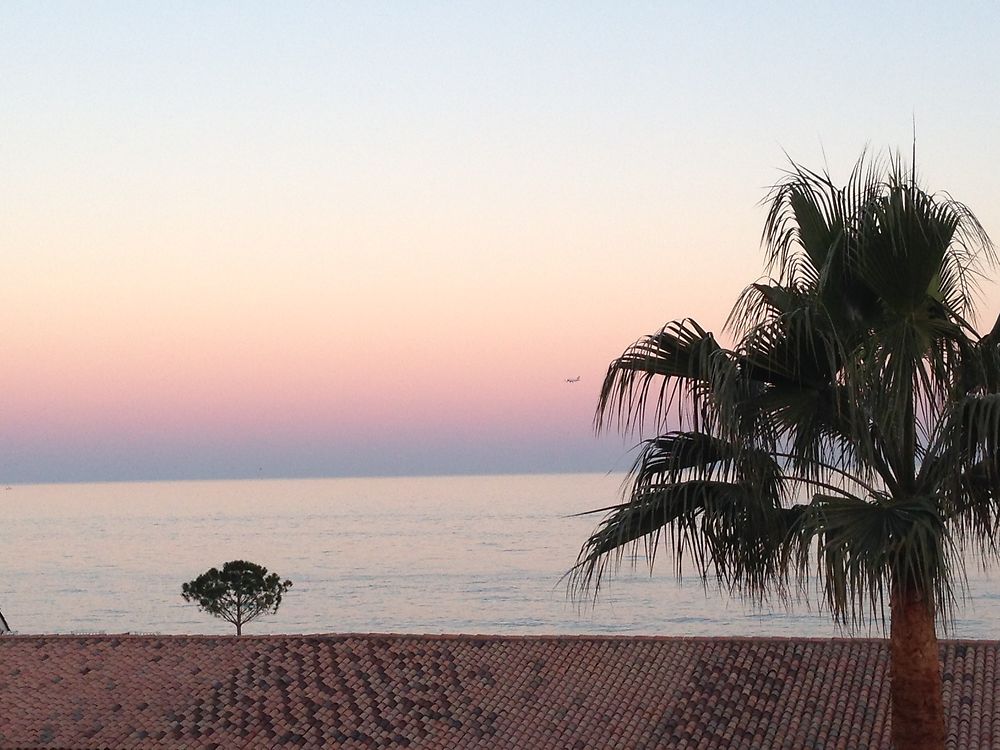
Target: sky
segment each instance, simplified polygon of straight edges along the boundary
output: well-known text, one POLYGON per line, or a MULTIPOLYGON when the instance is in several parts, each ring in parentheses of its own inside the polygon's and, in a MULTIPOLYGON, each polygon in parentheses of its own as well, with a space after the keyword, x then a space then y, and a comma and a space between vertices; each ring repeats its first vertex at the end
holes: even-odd
MULTIPOLYGON (((994 237, 1000 237, 1000 51, 1000 5, 993 3, 474 3, 31 2, 0 2, 0 483, 212 478, 588 471, 627 469, 633 438, 594 435, 592 420, 600 381, 609 362, 635 339, 685 315, 718 332, 737 293, 764 273, 759 241, 765 211, 759 203, 791 158, 844 178, 863 148, 911 150, 914 134, 923 181, 968 203, 994 237)), ((985 284, 978 322, 988 328, 1000 310, 998 287, 985 284)))

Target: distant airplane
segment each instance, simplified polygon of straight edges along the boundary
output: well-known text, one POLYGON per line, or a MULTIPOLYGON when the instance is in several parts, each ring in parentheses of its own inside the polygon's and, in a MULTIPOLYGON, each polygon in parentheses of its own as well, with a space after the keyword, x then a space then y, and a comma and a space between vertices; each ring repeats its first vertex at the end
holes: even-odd
POLYGON ((575 378, 570 378, 565 380, 566 383, 575 383, 580 381, 580 376, 576 376, 575 378))

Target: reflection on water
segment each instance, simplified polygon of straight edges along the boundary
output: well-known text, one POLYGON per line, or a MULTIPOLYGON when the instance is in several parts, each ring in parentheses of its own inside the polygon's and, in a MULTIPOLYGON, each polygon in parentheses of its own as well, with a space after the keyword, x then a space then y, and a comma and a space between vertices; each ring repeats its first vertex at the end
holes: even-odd
MULTIPOLYGON (((676 581, 665 557, 652 579, 642 565, 613 579, 595 605, 570 603, 561 579, 597 517, 569 518, 570 513, 606 505, 617 493, 621 477, 601 475, 526 476, 236 481, 17 486, 1 495, 5 510, 0 539, 4 575, 0 581, 0 606, 12 628, 21 633, 101 631, 108 632, 229 633, 232 626, 199 612, 180 598, 180 585, 212 566, 238 557, 258 562, 295 582, 278 613, 251 624, 245 632, 612 633, 635 634, 837 636, 828 618, 803 606, 757 613, 710 590, 707 597, 699 580, 676 581)), ((968 573, 972 601, 960 609, 954 636, 995 639, 1000 597, 989 576, 971 564, 968 573)))

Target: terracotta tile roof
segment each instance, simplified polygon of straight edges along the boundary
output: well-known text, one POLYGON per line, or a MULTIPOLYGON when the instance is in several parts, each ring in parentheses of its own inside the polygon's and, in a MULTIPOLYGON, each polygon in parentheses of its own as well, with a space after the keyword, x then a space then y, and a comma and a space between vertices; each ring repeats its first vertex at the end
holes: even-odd
MULTIPOLYGON (((5 636, 0 639, 0 748, 330 748, 514 748, 588 750, 615 748, 874 748, 888 746, 887 644, 875 640, 725 639, 700 638, 431 636, 395 635, 201 637, 109 636, 5 636)), ((1000 643, 990 641, 942 642, 943 671, 951 748, 1000 748, 1000 643)))

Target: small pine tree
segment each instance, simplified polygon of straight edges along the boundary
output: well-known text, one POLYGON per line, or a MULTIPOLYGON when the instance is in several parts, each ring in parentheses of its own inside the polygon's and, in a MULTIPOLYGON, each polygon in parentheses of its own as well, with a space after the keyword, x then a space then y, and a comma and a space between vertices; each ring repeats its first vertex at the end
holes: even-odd
POLYGON ((264 614, 277 612, 283 596, 293 584, 290 580, 282 581, 276 573, 269 574, 265 567, 244 560, 236 560, 225 563, 221 571, 214 567, 182 586, 182 597, 187 601, 195 603, 201 610, 232 623, 236 628, 238 637, 242 634, 242 626, 264 614))

